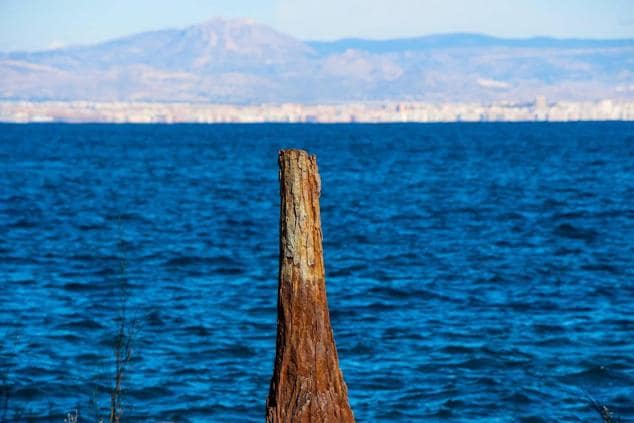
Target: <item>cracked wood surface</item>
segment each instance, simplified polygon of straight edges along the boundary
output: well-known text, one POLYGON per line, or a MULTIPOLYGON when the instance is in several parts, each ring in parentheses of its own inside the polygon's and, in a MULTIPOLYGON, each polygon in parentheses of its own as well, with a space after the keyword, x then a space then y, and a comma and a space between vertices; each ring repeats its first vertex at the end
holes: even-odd
POLYGON ((320 183, 317 167, 316 158, 301 150, 283 150, 279 154, 281 204, 280 209, 280 259, 278 293, 278 326, 275 365, 266 406, 266 421, 271 423, 292 422, 354 422, 352 411, 349 404, 347 390, 339 364, 330 320, 326 295, 319 205, 320 183))

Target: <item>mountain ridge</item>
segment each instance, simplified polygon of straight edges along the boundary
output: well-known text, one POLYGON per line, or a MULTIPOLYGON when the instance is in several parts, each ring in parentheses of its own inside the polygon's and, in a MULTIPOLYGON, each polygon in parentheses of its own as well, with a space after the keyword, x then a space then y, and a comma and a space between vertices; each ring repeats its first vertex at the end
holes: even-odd
POLYGON ((612 39, 561 38, 542 36, 538 36, 522 38, 505 38, 479 33, 458 32, 450 33, 433 34, 411 37, 380 39, 372 39, 352 37, 328 41, 305 41, 309 45, 320 50, 326 47, 341 49, 351 48, 378 51, 402 50, 407 48, 416 50, 428 48, 493 47, 491 46, 506 47, 545 48, 578 48, 597 47, 602 48, 634 46, 634 38, 612 39))
MULTIPOLYGON (((308 45, 340 45, 349 43, 384 44, 413 43, 417 42, 436 47, 449 47, 446 42, 469 43, 470 39, 477 40, 485 40, 493 43, 510 46, 539 47, 561 47, 572 48, 584 46, 607 47, 613 47, 634 46, 634 38, 594 38, 572 37, 556 37, 541 35, 526 37, 502 37, 484 33, 457 31, 459 32, 432 33, 421 35, 398 37, 379 38, 363 37, 345 37, 327 40, 308 39, 304 40, 286 35, 308 45)), ((201 28, 216 25, 220 23, 238 24, 246 26, 253 25, 268 28, 278 33, 284 34, 266 25, 262 24, 251 18, 232 18, 214 17, 193 25, 182 27, 174 27, 137 32, 102 41, 83 44, 76 44, 48 49, 28 50, 0 50, 0 54, 6 55, 15 54, 34 54, 65 50, 81 49, 124 41, 142 35, 154 35, 166 32, 181 32, 194 28, 201 28)), ((454 47, 462 46, 453 44, 454 47)))
POLYGON ((91 45, 72 46, 34 52, 9 52, 0 54, 0 99, 20 99, 122 101, 194 101, 245 104, 268 102, 368 101, 383 100, 464 101, 527 100, 542 94, 554 99, 634 98, 634 39, 561 39, 542 37, 508 39, 481 34, 459 33, 379 40, 348 38, 331 41, 302 41, 251 20, 214 18, 197 25, 138 33, 91 45))

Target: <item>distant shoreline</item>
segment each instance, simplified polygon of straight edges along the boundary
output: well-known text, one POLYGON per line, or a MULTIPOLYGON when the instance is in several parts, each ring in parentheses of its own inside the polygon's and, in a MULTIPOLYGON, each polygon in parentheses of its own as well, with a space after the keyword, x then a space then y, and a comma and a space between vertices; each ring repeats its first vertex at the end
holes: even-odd
POLYGON ((604 99, 606 100, 578 102, 572 101, 547 102, 545 98, 539 96, 534 102, 500 102, 488 104, 470 103, 455 103, 399 102, 394 101, 361 103, 321 104, 298 104, 294 103, 251 105, 240 105, 192 103, 143 102, 43 101, 0 101, 0 122, 9 123, 178 123, 397 123, 488 122, 568 122, 591 121, 634 121, 634 101, 604 99))

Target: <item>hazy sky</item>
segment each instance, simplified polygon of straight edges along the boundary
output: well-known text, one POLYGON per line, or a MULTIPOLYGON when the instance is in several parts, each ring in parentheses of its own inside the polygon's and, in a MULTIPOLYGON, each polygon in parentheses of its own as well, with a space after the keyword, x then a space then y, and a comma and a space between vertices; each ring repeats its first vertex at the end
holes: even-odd
POLYGON ((475 32, 507 37, 522 37, 540 35, 563 37, 609 38, 634 38, 634 0, 289 0, 0 0, 0 51, 43 49, 71 44, 86 44, 143 31, 171 27, 181 27, 207 20, 212 17, 249 17, 302 39, 333 39, 352 36, 374 38, 383 38, 451 32, 475 32))

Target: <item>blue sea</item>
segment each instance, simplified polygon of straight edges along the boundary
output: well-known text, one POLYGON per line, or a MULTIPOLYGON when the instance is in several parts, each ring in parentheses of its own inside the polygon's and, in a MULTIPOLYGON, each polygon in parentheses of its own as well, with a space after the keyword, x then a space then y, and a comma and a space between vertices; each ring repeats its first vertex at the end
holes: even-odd
POLYGON ((123 422, 262 422, 275 353, 279 204, 277 153, 282 148, 304 148, 317 155, 322 182, 321 209, 329 306, 341 365, 358 422, 600 422, 591 400, 604 404, 625 422, 634 420, 634 123, 588 123, 328 125, 66 125, 60 124, 0 125, 0 421, 60 421, 75 408, 86 423, 107 415, 114 378, 113 347, 124 305, 128 322, 136 322, 130 359, 123 378, 123 422))

